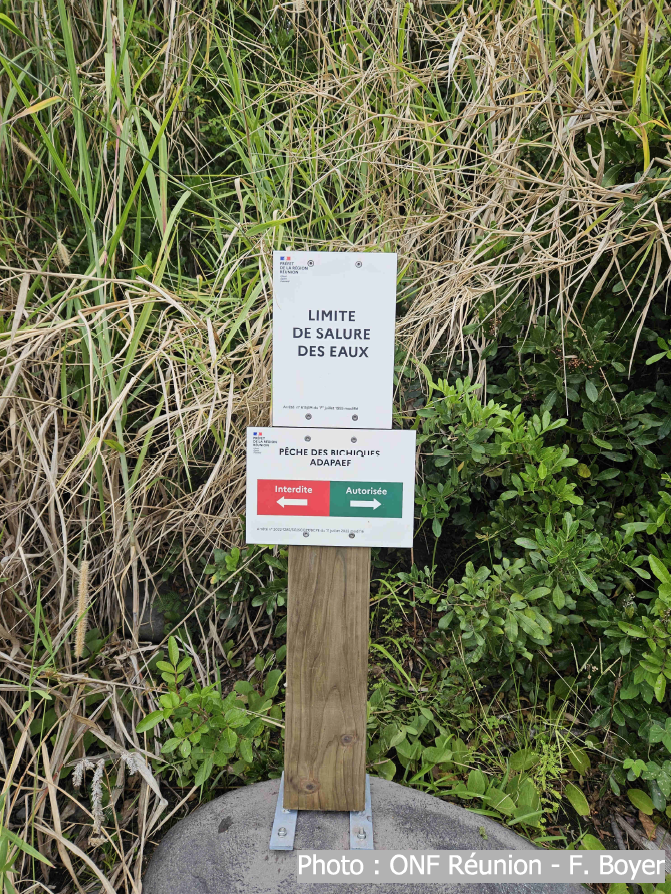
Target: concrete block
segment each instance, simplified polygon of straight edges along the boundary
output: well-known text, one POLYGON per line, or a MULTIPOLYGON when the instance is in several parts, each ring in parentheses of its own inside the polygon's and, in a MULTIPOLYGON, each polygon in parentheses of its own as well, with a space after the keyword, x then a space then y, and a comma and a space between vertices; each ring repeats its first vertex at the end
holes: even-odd
MULTIPOLYGON (((383 885, 298 883, 296 879, 297 853, 270 851, 268 847, 280 780, 272 780, 234 790, 200 807, 168 832, 152 857, 143 884, 143 894, 324 894, 343 894, 351 888, 358 894, 384 894, 383 885)), ((380 778, 370 778, 375 848, 379 850, 525 850, 534 846, 505 826, 434 797, 380 778)), ((349 813, 302 811, 297 815, 295 850, 349 850, 349 813)), ((585 894, 586 889, 579 885, 506 883, 476 884, 419 884, 403 882, 392 886, 392 894, 449 894, 585 894)))

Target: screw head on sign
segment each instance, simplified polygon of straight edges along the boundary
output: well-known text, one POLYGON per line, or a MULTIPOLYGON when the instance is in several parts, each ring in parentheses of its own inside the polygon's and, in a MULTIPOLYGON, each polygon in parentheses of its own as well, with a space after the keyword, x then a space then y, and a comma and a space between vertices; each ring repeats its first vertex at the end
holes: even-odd
POLYGON ((360 260, 355 262, 355 266, 356 268, 360 268, 362 267, 362 263, 360 260))
POLYGON ((362 829, 361 828, 357 834, 357 839, 363 840, 367 838, 365 830, 362 829))
POLYGON ((314 266, 314 262, 313 260, 309 260, 307 264, 308 267, 312 267, 314 266))
POLYGON ((285 837, 287 834, 287 829, 284 827, 280 827, 278 830, 278 837, 285 837))
POLYGON ((305 417, 307 420, 311 420, 312 418, 312 414, 308 413, 305 416, 305 417))
POLYGON ((354 539, 355 535, 354 533, 350 533, 349 536, 350 539, 354 539))
POLYGON ((351 439, 351 443, 355 443, 357 442, 357 438, 356 437, 352 437, 351 439))
POLYGON ((307 442, 310 442, 311 440, 311 436, 305 436, 304 440, 307 442))
POLYGON ((358 421, 358 415, 355 414, 351 416, 353 421, 358 421))
POLYGON ((309 532, 305 531, 303 534, 304 538, 310 537, 309 536, 309 532))

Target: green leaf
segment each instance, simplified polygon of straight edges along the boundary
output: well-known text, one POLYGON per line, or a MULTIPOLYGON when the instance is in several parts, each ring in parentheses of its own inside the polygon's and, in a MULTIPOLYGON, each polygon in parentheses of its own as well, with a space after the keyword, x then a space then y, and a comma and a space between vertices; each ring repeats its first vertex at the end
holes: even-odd
POLYGON ((530 811, 525 808, 517 807, 514 812, 513 819, 507 821, 507 825, 511 826, 520 823, 537 827, 540 825, 539 821, 543 814, 543 811, 539 809, 530 811))
POLYGON ((663 563, 658 558, 653 555, 649 555, 648 560, 652 571, 659 580, 667 584, 671 584, 671 575, 663 563))
MULTIPOLYGON (((664 770, 660 768, 656 780, 660 790, 665 798, 669 798, 671 795, 671 775, 664 770)), ((660 806, 658 809, 662 809, 660 806)))
MULTIPOLYGON (((520 809, 535 811, 540 809, 541 803, 539 792, 532 780, 527 776, 519 785, 517 801, 517 807, 520 809)), ((535 754, 537 759, 539 754, 535 754)))
POLYGON ((568 757, 573 767, 583 776, 591 766, 590 758, 581 746, 571 745, 568 750, 568 757))
POLYGON ((467 788, 469 792, 480 795, 484 795, 487 785, 487 779, 484 773, 480 769, 476 769, 469 772, 467 783, 467 788))
POLYGON ((396 771, 396 767, 393 761, 389 759, 386 759, 374 765, 380 776, 388 780, 393 780, 396 771))
POLYGON ((653 723, 650 727, 648 736, 650 743, 655 744, 661 741, 665 734, 665 727, 658 723, 653 723))
POLYGON ((170 673, 171 675, 174 674, 174 669, 173 665, 161 660, 156 662, 156 666, 159 670, 170 673))
POLYGON ((225 753, 231 753, 234 751, 238 741, 238 735, 231 729, 224 729, 219 744, 219 750, 225 753))
POLYGON ((179 649, 176 640, 174 636, 169 636, 168 647, 169 657, 173 666, 177 666, 179 661, 179 649))
POLYGON ((580 568, 576 568, 579 578, 584 587, 588 589, 592 592, 597 592, 598 588, 596 584, 592 578, 588 575, 583 572, 580 568))
POLYGON ((621 470, 611 468, 603 471, 598 474, 594 479, 598 481, 611 480, 619 476, 621 470))
POLYGON ((592 402, 596 402, 598 398, 598 391, 596 387, 592 381, 588 379, 585 383, 585 391, 587 396, 592 402))
MULTIPOLYGON (((422 751, 422 759, 424 763, 435 765, 449 761, 452 757, 452 752, 445 747, 439 747, 429 746, 422 751)), ((395 737, 390 743, 389 748, 394 746, 403 738, 395 737)), ((401 737, 404 735, 401 731, 401 737)))
POLYGON ((538 544, 534 540, 527 538, 522 537, 515 539, 515 543, 520 546, 526 549, 534 550, 538 550, 538 544))
POLYGON ((152 729, 160 722, 164 720, 164 714, 162 710, 158 710, 150 713, 140 720, 136 727, 136 732, 141 733, 152 729))
POLYGON ((557 584, 552 592, 552 596, 553 602, 557 609, 562 609, 565 604, 565 596, 562 590, 558 584, 557 584))
POLYGON ((571 783, 568 783, 564 791, 564 793, 575 810, 580 816, 590 816, 590 808, 587 799, 581 790, 575 785, 571 783))
POLYGON ((227 726, 234 728, 238 728, 245 725, 249 722, 249 716, 247 712, 237 707, 234 707, 227 710, 224 715, 224 720, 227 726))
POLYGON ((536 620, 519 611, 517 617, 519 624, 526 633, 531 636, 537 638, 542 638, 542 630, 536 620))
MULTIPOLYGON (((388 748, 394 747, 405 739, 406 735, 405 729, 396 727, 394 733, 393 730, 388 742, 388 748)), ((425 754, 433 749, 427 748, 425 750, 425 754)), ((439 758, 437 756, 433 762, 439 762, 439 758)), ((438 754, 438 749, 434 749, 438 754)), ((434 759, 432 758, 427 758, 428 759, 434 759)))
POLYGON ((20 37, 24 37, 22 32, 6 14, 0 13, 0 24, 16 35, 20 37))
POLYGON ((503 814, 508 816, 512 816, 515 810, 515 805, 510 796, 497 787, 491 787, 484 799, 491 807, 503 814))
POLYGON ((645 814, 651 816, 654 810, 654 806, 648 794, 639 789, 627 789, 627 795, 631 803, 639 810, 645 814))
MULTIPOLYGON (((525 748, 517 751, 510 756, 508 760, 509 769, 515 772, 526 771, 535 766, 538 762, 539 758, 539 753, 530 748, 525 748)), ((531 780, 525 780, 525 782, 531 782, 531 780)))
POLYGON ((240 739, 239 744, 239 752, 242 759, 248 763, 253 763, 254 756, 253 755, 253 750, 252 743, 250 739, 240 739))
MULTIPOLYGON (((53 869, 53 864, 45 857, 34 848, 17 835, 5 827, 2 827, 2 836, 6 838, 22 851, 32 858, 37 859, 49 866, 53 869)), ((0 866, 0 872, 6 867, 0 866)), ((0 874, 0 882, 4 880, 0 874)))
POLYGON ((658 353, 653 355, 646 360, 646 365, 650 365, 666 357, 668 352, 664 351, 665 352, 658 353))
POLYGON ((264 690, 266 697, 272 698, 277 694, 280 681, 284 672, 280 669, 276 669, 269 672, 265 681, 264 690))
POLYGON ((619 621, 618 624, 621 630, 631 636, 639 638, 646 638, 646 634, 643 629, 632 624, 627 622, 619 621))
POLYGON ((518 638, 518 626, 514 612, 510 611, 506 613, 505 628, 505 634, 510 642, 516 642, 518 638))
POLYGON ((654 686, 654 693, 656 698, 658 702, 662 703, 664 699, 666 687, 666 676, 661 672, 658 676, 654 686))
POLYGON ((200 786, 208 779, 212 771, 214 760, 213 755, 208 755, 199 768, 196 774, 194 781, 195 785, 200 786))
POLYGON ((580 843, 580 849, 593 850, 605 850, 605 848, 598 838, 588 833, 582 839, 580 843))
POLYGON ((121 453, 125 453, 125 449, 121 443, 113 439, 104 439, 103 443, 110 447, 116 451, 121 453))

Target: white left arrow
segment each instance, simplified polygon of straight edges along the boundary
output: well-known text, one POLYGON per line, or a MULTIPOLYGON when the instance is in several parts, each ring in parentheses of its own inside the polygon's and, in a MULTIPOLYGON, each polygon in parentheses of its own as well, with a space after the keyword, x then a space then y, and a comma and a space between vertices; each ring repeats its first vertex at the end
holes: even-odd
POLYGON ((383 504, 375 499, 371 501, 364 501, 350 500, 350 507, 361 508, 371 508, 376 509, 383 504))
POLYGON ((276 501, 284 508, 286 506, 308 506, 308 499, 288 499, 283 497, 276 501))

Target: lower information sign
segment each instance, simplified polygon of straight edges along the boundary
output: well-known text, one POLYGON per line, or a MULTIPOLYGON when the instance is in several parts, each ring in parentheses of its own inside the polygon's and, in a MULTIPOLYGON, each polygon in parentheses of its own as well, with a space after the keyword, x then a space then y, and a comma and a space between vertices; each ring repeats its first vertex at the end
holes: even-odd
POLYGON ((291 545, 378 546, 412 547, 415 462, 415 433, 410 431, 271 428, 247 429, 247 543, 291 545))

